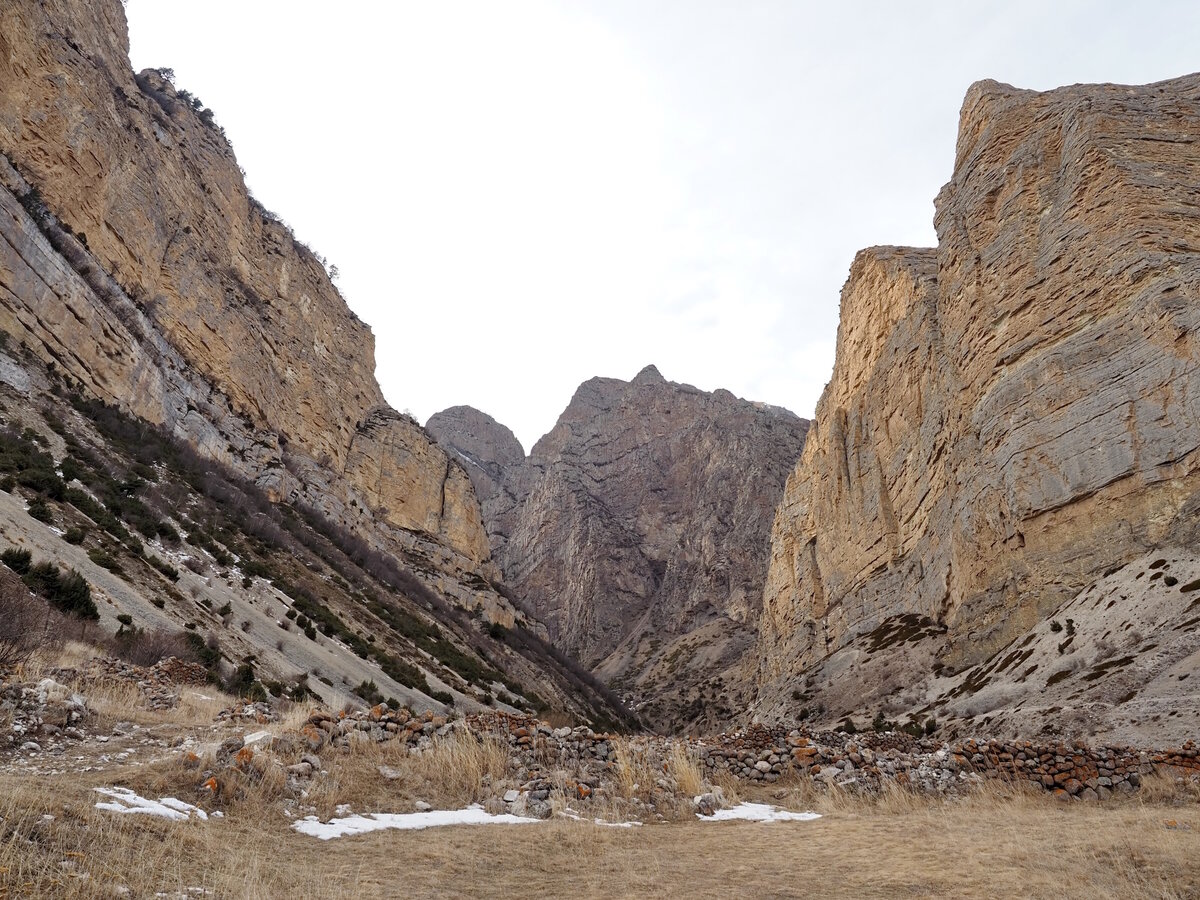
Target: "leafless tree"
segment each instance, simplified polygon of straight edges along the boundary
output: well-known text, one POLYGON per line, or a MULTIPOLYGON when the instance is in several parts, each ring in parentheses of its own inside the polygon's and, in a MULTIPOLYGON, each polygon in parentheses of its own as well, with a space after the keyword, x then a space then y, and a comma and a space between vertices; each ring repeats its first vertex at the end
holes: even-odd
POLYGON ((0 569, 0 670, 8 670, 26 661, 36 648, 60 641, 64 633, 62 626, 64 617, 45 600, 32 594, 18 576, 6 569, 0 569))

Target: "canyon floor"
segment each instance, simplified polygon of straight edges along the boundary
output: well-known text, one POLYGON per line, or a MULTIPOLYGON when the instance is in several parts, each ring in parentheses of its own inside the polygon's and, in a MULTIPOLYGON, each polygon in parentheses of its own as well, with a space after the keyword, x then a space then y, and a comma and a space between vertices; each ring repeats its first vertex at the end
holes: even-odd
POLYGON ((620 829, 579 822, 552 821, 526 827, 462 826, 407 832, 381 832, 325 842, 293 832, 280 814, 250 806, 210 822, 172 822, 94 810, 94 786, 138 777, 126 770, 104 780, 65 775, 35 780, 10 775, 0 778, 0 804, 8 837, 0 846, 0 896, 89 896, 341 897, 345 896, 798 897, 1195 897, 1200 890, 1200 806, 1181 807, 1156 795, 1104 805, 1060 807, 1043 798, 991 793, 949 803, 910 797, 879 801, 826 798, 814 804, 823 817, 807 823, 685 822, 620 829))
MULTIPOLYGON (((165 694, 127 677, 71 679, 66 666, 82 667, 85 647, 72 643, 23 667, 23 683, 58 676, 68 706, 83 699, 87 712, 57 731, 53 698, 41 709, 42 725, 23 745, 0 750, 0 897, 333 897, 354 896, 495 897, 542 896, 599 897, 1195 897, 1200 890, 1200 779, 1149 775, 1135 792, 1087 803, 987 780, 957 794, 932 796, 894 787, 862 793, 788 771, 772 784, 720 776, 676 759, 639 769, 629 749, 648 737, 610 738, 612 760, 593 761, 611 774, 592 791, 560 775, 541 819, 501 825, 515 808, 496 795, 528 776, 517 750, 482 740, 435 717, 412 716, 412 741, 355 739, 315 734, 310 723, 324 715, 314 704, 293 704, 269 713, 265 704, 246 705, 208 685, 177 685, 172 707, 155 710, 146 698, 165 694), (481 802, 477 815, 498 814, 494 824, 386 830, 322 840, 296 829, 298 823, 417 810, 460 810, 481 802), (697 816, 690 794, 710 790, 728 810, 751 803, 821 816, 807 821, 718 821, 697 816), (118 812, 134 798, 166 798, 177 819, 118 812), (663 780, 652 804, 644 785, 663 780), (322 747, 296 744, 308 734, 322 747)), ((387 730, 396 715, 363 710, 340 719, 387 730)), ((20 704, 8 727, 22 721, 20 704)))

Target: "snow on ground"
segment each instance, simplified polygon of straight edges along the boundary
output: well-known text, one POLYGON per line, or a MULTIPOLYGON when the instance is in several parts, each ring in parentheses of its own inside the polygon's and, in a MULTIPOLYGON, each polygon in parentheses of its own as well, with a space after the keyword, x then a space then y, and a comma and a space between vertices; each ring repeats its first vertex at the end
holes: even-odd
POLYGON ((314 815, 293 823, 293 830, 324 840, 388 829, 413 830, 452 825, 508 824, 512 825, 537 823, 542 820, 506 814, 493 815, 486 812, 478 805, 473 805, 461 810, 445 810, 406 814, 388 814, 354 815, 331 819, 328 823, 321 823, 314 815))
POLYGON ((766 804, 744 802, 731 808, 718 810, 711 816, 703 816, 697 813, 697 818, 706 821, 746 821, 767 822, 790 821, 809 821, 820 818, 820 815, 812 812, 798 813, 788 811, 766 804))
MULTIPOLYGON (((591 821, 597 825, 607 827, 627 828, 640 827, 643 823, 635 821, 623 822, 609 822, 600 818, 596 818, 591 821)), ((567 809, 562 812, 563 817, 576 821, 586 822, 588 819, 580 815, 574 810, 567 809)))
POLYGON ((144 814, 179 821, 187 820, 193 816, 203 821, 207 821, 208 817, 207 813, 197 807, 174 798, 168 797, 155 801, 144 798, 132 791, 124 788, 95 788, 97 792, 113 799, 117 802, 97 802, 95 808, 123 814, 144 814))

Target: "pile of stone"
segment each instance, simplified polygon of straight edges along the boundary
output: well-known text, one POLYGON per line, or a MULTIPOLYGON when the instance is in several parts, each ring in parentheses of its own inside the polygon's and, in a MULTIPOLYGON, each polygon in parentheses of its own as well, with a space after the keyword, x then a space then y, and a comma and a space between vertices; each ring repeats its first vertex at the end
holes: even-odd
POLYGON ((137 685, 148 709, 163 711, 175 708, 179 701, 179 687, 205 685, 209 679, 209 673, 203 666, 173 657, 169 657, 148 667, 140 666, 112 657, 103 656, 91 659, 82 669, 59 669, 50 674, 59 681, 68 682, 83 680, 101 683, 132 682, 137 685))
MULTIPOLYGON (((321 755, 349 750, 357 745, 399 742, 416 755, 427 751, 440 736, 495 741, 508 748, 509 765, 505 776, 489 786, 496 794, 484 805, 491 810, 540 817, 550 816, 552 796, 573 804, 620 796, 632 814, 650 817, 693 797, 683 798, 674 763, 681 752, 697 766, 708 791, 723 776, 770 785, 786 776, 809 780, 814 786, 875 793, 890 783, 931 795, 957 795, 989 780, 1028 784, 1065 799, 1102 800, 1114 793, 1135 791, 1148 773, 1164 771, 1200 779, 1200 759, 1193 743, 1171 751, 1148 751, 1061 743, 1042 745, 1024 741, 967 741, 953 745, 897 732, 852 734, 754 726, 696 741, 647 735, 625 738, 584 727, 555 727, 526 715, 491 711, 454 720, 428 712, 419 714, 382 703, 367 709, 313 712, 297 731, 276 734, 265 730, 226 740, 215 755, 216 767, 202 772, 202 790, 222 797, 275 768, 283 770, 291 797, 301 798, 322 772, 321 755), (628 779, 633 768, 644 782, 631 791, 617 779, 628 779)), ((274 717, 258 704, 248 704, 220 714, 225 722, 264 721, 274 717)), ((701 795, 697 808, 715 803, 716 790, 701 795)), ((380 766, 381 778, 400 778, 402 773, 380 766)))
POLYGON ((49 677, 36 684, 11 683, 0 686, 0 720, 5 726, 0 733, 0 743, 23 752, 42 752, 45 741, 82 740, 85 736, 82 726, 89 712, 84 698, 49 677))
POLYGON ((419 745, 423 738, 426 745, 433 736, 448 734, 451 727, 447 718, 428 711, 419 716, 404 708, 392 710, 385 702, 366 710, 344 711, 337 714, 322 710, 312 714, 301 728, 300 733, 309 750, 316 752, 328 746, 347 749, 355 742, 368 742, 401 741, 407 744, 419 745))
POLYGON ((275 708, 269 702, 259 701, 241 704, 221 710, 217 716, 217 721, 231 723, 248 723, 265 724, 276 721, 277 715, 275 708))
MULTIPOLYGON (((890 782, 929 794, 959 794, 987 780, 1025 783, 1064 798, 1105 799, 1114 792, 1129 792, 1139 787, 1143 776, 1156 772, 1200 778, 1200 755, 1192 741, 1177 749, 1152 751, 1123 747, 1088 747, 1082 744, 1038 744, 1028 741, 968 741, 952 745, 930 738, 917 739, 902 732, 867 733, 821 732, 756 725, 704 739, 683 742, 687 754, 696 760, 710 778, 721 772, 742 780, 770 784, 789 774, 812 779, 818 786, 833 786, 874 793, 890 782)), ((589 796, 611 773, 616 735, 595 732, 585 727, 556 729, 529 716, 490 712, 463 719, 463 727, 473 732, 501 737, 524 766, 549 765, 576 771, 580 799, 589 796)), ((635 752, 650 758, 665 774, 676 738, 640 737, 629 741, 635 752)))
POLYGON ((768 729, 757 726, 720 736, 699 750, 707 768, 726 771, 739 778, 772 782, 789 770, 824 783, 876 791, 887 781, 928 792, 955 793, 988 779, 1027 784, 1063 798, 1105 799, 1114 792, 1131 792, 1140 786, 1143 776, 1156 772, 1200 778, 1200 761, 1193 741, 1173 750, 1150 751, 1127 747, 1089 747, 1081 743, 1037 743, 1030 741, 970 740, 952 745, 927 738, 918 740, 899 732, 853 735, 842 732, 809 733, 801 730, 768 729))

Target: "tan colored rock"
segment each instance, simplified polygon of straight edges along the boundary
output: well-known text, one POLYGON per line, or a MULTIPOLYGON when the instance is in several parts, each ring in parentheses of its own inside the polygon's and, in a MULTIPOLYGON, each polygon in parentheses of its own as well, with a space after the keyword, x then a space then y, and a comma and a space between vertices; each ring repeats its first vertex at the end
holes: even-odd
POLYGON ((387 408, 375 378, 371 331, 345 305, 318 258, 249 195, 231 148, 209 113, 152 70, 135 77, 129 68, 126 24, 119 0, 82 3, 17 1, 0 8, 0 148, 64 228, 52 247, 17 207, 28 185, 5 164, 0 275, 0 325, 96 395, 187 438, 203 453, 251 475, 274 494, 301 496, 344 524, 377 539, 376 524, 417 535, 402 544, 431 540, 453 551, 452 568, 490 573, 490 549, 466 474, 414 423, 387 408))
POLYGON ((507 541, 513 526, 513 515, 523 489, 520 484, 525 460, 525 452, 514 434, 487 414, 468 406, 456 406, 435 414, 426 423, 427 431, 461 462, 470 478, 481 507, 493 551, 497 555, 507 541))
POLYGON ((1200 75, 1142 87, 1080 85, 1039 94, 985 81, 971 87, 964 102, 953 178, 937 197, 937 251, 884 248, 861 252, 844 289, 835 374, 822 397, 804 455, 790 479, 774 526, 760 647, 760 697, 770 702, 794 676, 896 614, 927 616, 948 627, 943 661, 956 669, 985 659, 1105 572, 1156 546, 1183 543, 1197 536, 1200 504, 1200 255, 1200 75))

